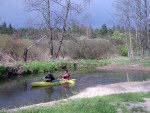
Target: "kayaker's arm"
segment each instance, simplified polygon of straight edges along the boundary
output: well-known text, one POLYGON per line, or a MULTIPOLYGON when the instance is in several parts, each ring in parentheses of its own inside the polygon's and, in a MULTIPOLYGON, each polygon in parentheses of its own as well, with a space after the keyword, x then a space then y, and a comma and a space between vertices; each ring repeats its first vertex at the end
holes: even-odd
POLYGON ((65 81, 67 80, 62 77, 65 75, 60 75, 57 80, 60 80, 65 81))
POLYGON ((45 81, 51 80, 51 79, 43 77, 41 79, 45 81))

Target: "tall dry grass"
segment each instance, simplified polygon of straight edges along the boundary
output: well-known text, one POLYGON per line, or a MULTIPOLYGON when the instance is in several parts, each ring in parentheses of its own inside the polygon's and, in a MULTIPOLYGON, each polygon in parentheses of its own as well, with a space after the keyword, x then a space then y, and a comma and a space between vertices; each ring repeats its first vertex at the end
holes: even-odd
POLYGON ((110 41, 103 39, 84 39, 86 40, 75 41, 77 42, 73 41, 67 41, 65 42, 63 47, 61 51, 61 56, 67 56, 74 59, 98 59, 107 58, 117 53, 117 51, 116 47, 112 44, 111 43, 110 41))
MULTIPOLYGON (((85 39, 81 40, 75 40, 77 41, 71 40, 65 40, 61 49, 60 56, 62 58, 78 59, 98 59, 107 58, 116 53, 117 53, 117 51, 114 45, 109 42, 108 40, 102 39, 85 39)), ((22 38, 20 36, 16 35, 8 36, 10 35, 1 35, 0 33, 0 61, 6 61, 13 60, 18 61, 23 60, 23 56, 24 48, 27 47, 34 42, 36 41, 34 40, 22 38), (8 58, 5 57, 8 56, 8 58)), ((28 60, 48 60, 50 57, 50 53, 48 45, 48 39, 44 39, 46 40, 43 40, 39 43, 31 48, 28 53, 28 60)), ((58 45, 58 41, 54 41, 54 51, 57 49, 58 45)))
MULTIPOLYGON (((12 61, 12 59, 16 61, 18 61, 23 60, 23 56, 24 48, 27 47, 34 42, 34 40, 22 38, 16 35, 8 36, 10 35, 1 35, 0 33, 0 61, 12 61), (9 58, 6 58, 6 56, 9 56, 9 58)), ((37 45, 33 47, 29 50, 28 56, 28 60, 43 60, 47 58, 47 60, 49 55, 48 48, 48 47, 43 44, 38 44, 40 45, 37 45)))

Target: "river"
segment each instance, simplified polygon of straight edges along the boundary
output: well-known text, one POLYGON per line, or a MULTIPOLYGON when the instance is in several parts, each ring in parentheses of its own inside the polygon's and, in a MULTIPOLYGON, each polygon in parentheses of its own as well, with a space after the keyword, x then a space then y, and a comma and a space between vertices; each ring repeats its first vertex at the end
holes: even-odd
MULTIPOLYGON (((22 76, 18 76, 18 77, 3 81, 0 81, 0 109, 4 108, 9 109, 23 106, 35 104, 44 102, 48 102, 65 98, 76 94, 88 87, 99 85, 99 84, 104 85, 116 83, 121 82, 141 81, 145 81, 149 79, 150 79, 150 73, 144 72, 106 72, 98 71, 91 69, 92 70, 86 69, 82 70, 71 71, 71 78, 77 79, 76 83, 74 86, 68 85, 62 85, 50 87, 41 87, 35 88, 31 87, 31 83, 37 81, 41 81, 41 78, 47 74, 41 74, 27 75, 23 77, 22 76)), ((55 72, 54 75, 56 77, 64 72, 55 72)))

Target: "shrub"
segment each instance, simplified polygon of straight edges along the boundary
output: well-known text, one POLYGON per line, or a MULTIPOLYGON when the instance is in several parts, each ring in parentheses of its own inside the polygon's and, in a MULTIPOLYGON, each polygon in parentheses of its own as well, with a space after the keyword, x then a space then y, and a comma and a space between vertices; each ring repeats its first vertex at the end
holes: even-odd
POLYGON ((0 66, 0 76, 4 74, 6 72, 6 68, 2 66, 0 66))
POLYGON ((109 57, 111 55, 116 53, 117 52, 115 46, 112 45, 108 40, 102 39, 84 39, 86 40, 81 40, 76 42, 72 41, 67 41, 65 42, 62 50, 61 49, 61 54, 62 56, 66 56, 66 55, 73 59, 100 59, 109 57))
MULTIPOLYGON (((1 54, 0 55, 0 61, 3 61, 2 57, 3 59, 5 56, 6 55, 10 56, 13 59, 17 61, 20 60, 22 60, 23 56, 24 48, 29 46, 30 45, 35 41, 33 40, 27 39, 23 39, 19 37, 21 36, 15 35, 10 36, 8 35, 0 34, 0 53, 3 53, 1 54)), ((29 51, 28 56, 28 60, 43 60, 48 59, 49 53, 48 47, 45 45, 47 45, 45 41, 44 43, 40 44, 36 45, 38 46, 33 46, 29 51)))
POLYGON ((120 45, 118 46, 119 52, 119 54, 122 56, 127 56, 128 54, 128 50, 126 45, 120 45))
MULTIPOLYGON (((63 58, 80 59, 98 59, 107 58, 116 53, 117 51, 114 45, 111 44, 110 41, 103 39, 89 39, 85 37, 82 37, 84 38, 75 41, 73 40, 69 40, 65 41, 64 39, 63 45, 60 52, 59 56, 63 58)), ((23 56, 24 48, 27 47, 32 44, 35 40, 19 38, 21 37, 17 35, 8 36, 10 35, 0 35, 0 53, 2 53, 2 55, 7 55, 11 57, 13 59, 17 61, 23 59, 23 56)), ((29 50, 27 60, 48 60, 50 55, 49 50, 48 43, 47 45, 48 40, 46 39, 34 46, 29 50)), ((58 41, 54 41, 54 51, 55 53, 58 48, 58 41)), ((0 55, 0 61, 2 61, 4 57, 0 55)))
POLYGON ((121 45, 125 43, 125 34, 118 31, 114 31, 114 33, 112 35, 112 40, 116 43, 114 44, 120 45, 121 43, 121 45))

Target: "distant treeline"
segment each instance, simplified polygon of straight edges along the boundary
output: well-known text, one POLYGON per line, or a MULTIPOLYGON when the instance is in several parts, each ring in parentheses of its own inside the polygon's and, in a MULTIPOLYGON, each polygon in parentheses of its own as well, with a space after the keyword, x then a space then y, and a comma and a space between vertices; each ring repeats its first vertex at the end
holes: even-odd
MULTIPOLYGON (((90 38, 90 39, 97 38, 109 39, 111 38, 113 33, 115 32, 113 31, 122 31, 120 30, 124 29, 119 26, 113 26, 112 28, 108 28, 106 24, 104 24, 99 28, 97 28, 95 29, 90 26, 85 25, 81 24, 76 24, 75 22, 72 26, 67 29, 67 33, 68 32, 66 36, 65 35, 65 39, 68 39, 77 38, 81 36, 86 36, 90 38)), ((42 34, 46 34, 47 33, 47 29, 45 28, 36 28, 32 27, 24 28, 17 28, 17 29, 12 26, 11 24, 7 24, 5 21, 4 23, 0 24, 0 33, 2 34, 6 34, 10 35, 15 34, 19 35, 22 38, 35 39, 39 39, 39 38, 42 34)), ((61 29, 54 29, 52 33, 55 37, 54 41, 55 40, 58 40, 59 37, 57 36, 59 31, 61 31, 61 29)))
POLYGON ((1 34, 5 34, 12 35, 14 33, 14 29, 10 23, 7 27, 7 24, 5 22, 1 25, 0 26, 0 32, 1 34))
MULTIPOLYGON (((115 26, 110 29, 108 28, 106 24, 103 24, 100 28, 94 29, 91 27, 83 25, 78 25, 74 23, 66 32, 67 35, 65 35, 61 50, 59 54, 59 58, 80 59, 101 59, 110 57, 118 55, 125 56, 129 55, 128 54, 128 47, 126 44, 126 34, 123 28, 119 26, 115 26)), ((46 28, 22 28, 16 29, 12 28, 13 32, 9 33, 11 31, 7 30, 12 27, 7 27, 6 23, 3 23, 1 28, 3 28, 0 33, 0 61, 18 61, 23 60, 23 57, 24 49, 32 44, 38 40, 42 36, 47 34, 47 32, 46 28), (4 31, 6 32, 1 32, 4 31)), ((30 49, 28 55, 28 60, 46 60, 51 59, 51 55, 49 47, 49 40, 47 36, 46 38, 41 41, 30 49)), ((53 29, 52 35, 56 38, 53 39, 53 48, 55 52, 56 50, 60 40, 59 39, 59 34, 62 29, 53 29)))

